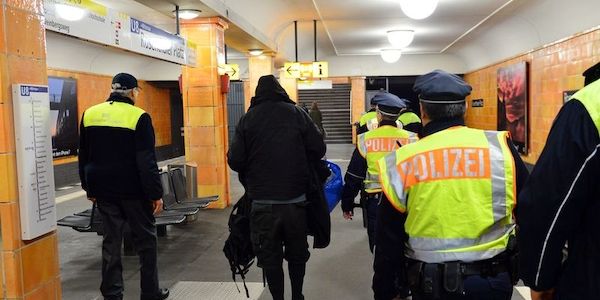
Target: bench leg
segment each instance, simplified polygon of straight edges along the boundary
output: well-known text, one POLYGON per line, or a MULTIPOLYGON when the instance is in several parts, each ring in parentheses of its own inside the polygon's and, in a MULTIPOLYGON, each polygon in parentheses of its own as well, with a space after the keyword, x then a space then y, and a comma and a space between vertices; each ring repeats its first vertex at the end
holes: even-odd
POLYGON ((159 225, 161 226, 157 226, 157 236, 159 237, 163 237, 167 236, 167 230, 166 225, 159 225))

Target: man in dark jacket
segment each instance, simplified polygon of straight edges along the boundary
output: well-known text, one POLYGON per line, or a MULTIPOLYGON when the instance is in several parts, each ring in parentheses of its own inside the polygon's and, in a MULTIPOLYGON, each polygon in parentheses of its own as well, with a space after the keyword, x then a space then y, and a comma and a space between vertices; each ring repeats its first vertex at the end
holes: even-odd
POLYGON ((79 169, 82 186, 90 200, 96 203, 102 217, 103 225, 102 277, 101 292, 105 299, 123 299, 123 285, 121 255, 121 247, 124 226, 127 222, 132 232, 141 265, 141 300, 167 299, 169 293, 168 289, 159 289, 157 262, 157 246, 155 220, 153 216, 162 209, 162 189, 154 151, 155 137, 150 115, 133 104, 138 94, 138 84, 136 78, 129 74, 121 73, 113 77, 111 94, 106 102, 94 106, 86 110, 82 118, 80 133, 79 169))
POLYGON ((600 176, 600 89, 600 63, 584 72, 585 87, 571 97, 558 114, 548 136, 546 145, 524 189, 520 194, 516 214, 520 230, 518 234, 520 253, 520 275, 526 285, 532 288, 531 295, 533 300, 559 299, 563 300, 596 299, 600 298, 600 237, 598 230, 600 223, 598 216, 600 209, 600 186, 597 181, 600 176), (564 261, 563 250, 568 241, 568 256, 564 261))
POLYGON ((309 116, 302 109, 295 106, 273 75, 260 77, 249 111, 241 118, 237 126, 235 136, 228 153, 228 162, 231 168, 239 173, 243 181, 248 196, 253 201, 251 213, 251 237, 258 260, 258 266, 264 269, 273 299, 279 300, 284 298, 284 278, 282 266, 283 258, 287 259, 292 289, 292 300, 303 299, 302 288, 306 263, 310 255, 307 240, 306 203, 306 194, 309 183, 309 163, 318 161, 324 156, 326 148, 321 135, 309 116))

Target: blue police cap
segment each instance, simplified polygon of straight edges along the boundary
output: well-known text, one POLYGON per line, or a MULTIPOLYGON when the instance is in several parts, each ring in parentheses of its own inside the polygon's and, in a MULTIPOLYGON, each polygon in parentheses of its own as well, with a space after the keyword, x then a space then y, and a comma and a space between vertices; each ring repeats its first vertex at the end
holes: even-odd
POLYGON ((406 100, 400 98, 393 94, 386 92, 379 92, 374 96, 377 106, 378 110, 382 111, 382 112, 395 115, 399 113, 401 109, 406 107, 406 100))
POLYGON ((436 104, 451 104, 464 102, 466 97, 471 93, 472 87, 460 77, 454 74, 449 73, 442 70, 436 70, 421 76, 416 79, 413 89, 419 96, 421 102, 436 104))
POLYGON ((584 85, 587 85, 599 79, 600 79, 600 62, 584 71, 583 76, 585 77, 585 81, 584 85))

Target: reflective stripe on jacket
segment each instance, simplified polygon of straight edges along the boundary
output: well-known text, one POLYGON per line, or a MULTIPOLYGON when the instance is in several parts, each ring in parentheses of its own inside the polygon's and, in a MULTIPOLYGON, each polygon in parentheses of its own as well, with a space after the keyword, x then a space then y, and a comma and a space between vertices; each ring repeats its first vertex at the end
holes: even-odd
POLYGON ((366 160, 368 168, 364 182, 365 191, 369 193, 376 193, 381 192, 381 186, 379 182, 379 170, 377 165, 377 161, 400 147, 418 140, 417 134, 389 125, 385 125, 373 130, 369 131, 358 136, 357 146, 360 153, 366 160))
POLYGON ((453 127, 428 136, 415 143, 403 147, 379 160, 381 188, 390 202, 399 211, 408 213, 405 228, 409 237, 406 255, 411 258, 430 263, 453 261, 471 262, 491 258, 505 251, 509 236, 514 232, 514 222, 512 212, 516 202, 514 161, 507 142, 508 132, 485 131, 463 127, 453 127))

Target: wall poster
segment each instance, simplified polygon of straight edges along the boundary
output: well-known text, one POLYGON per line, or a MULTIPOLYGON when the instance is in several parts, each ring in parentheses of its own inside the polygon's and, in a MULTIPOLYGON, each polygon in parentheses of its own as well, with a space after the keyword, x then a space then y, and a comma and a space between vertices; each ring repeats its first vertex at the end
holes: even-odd
POLYGON ((498 101, 497 126, 498 130, 506 130, 510 132, 513 142, 520 153, 526 154, 528 150, 528 83, 527 62, 521 62, 509 66, 497 69, 497 86, 498 94, 497 103, 498 101))
POLYGON ((50 126, 52 138, 52 148, 53 158, 77 155, 78 143, 78 117, 77 94, 77 84, 76 79, 59 77, 49 77, 48 81, 50 106, 50 126))

